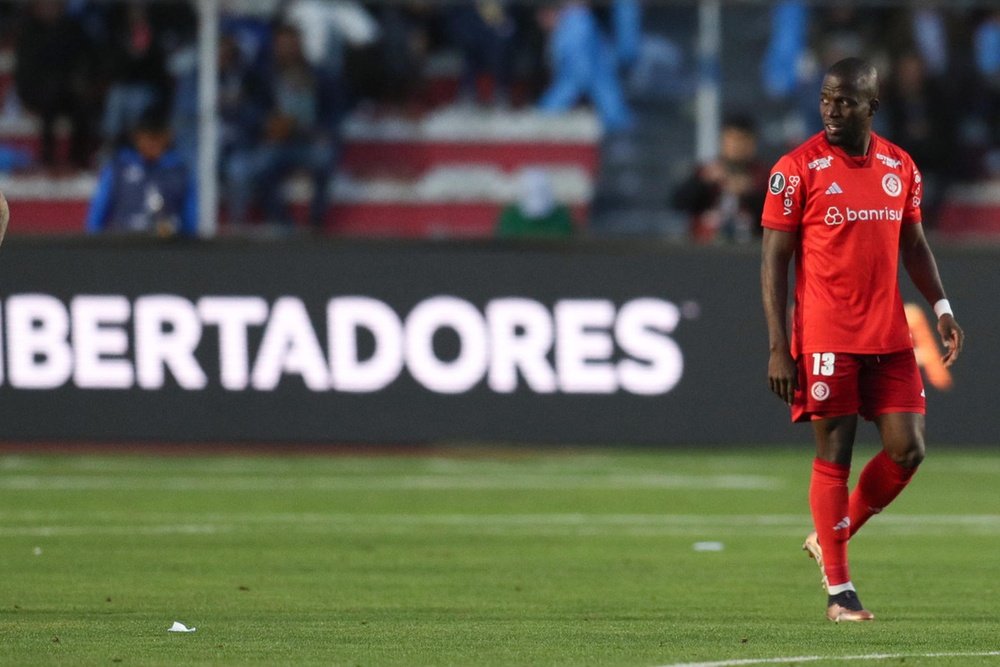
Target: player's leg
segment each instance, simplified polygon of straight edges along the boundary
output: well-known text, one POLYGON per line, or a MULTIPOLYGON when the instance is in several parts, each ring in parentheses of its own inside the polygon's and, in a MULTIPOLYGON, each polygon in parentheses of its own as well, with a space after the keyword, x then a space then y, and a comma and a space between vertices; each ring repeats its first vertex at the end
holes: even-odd
POLYGON ((875 617, 863 608, 850 577, 847 554, 847 545, 850 531, 848 483, 851 459, 857 426, 857 415, 851 415, 813 420, 813 426, 817 445, 810 486, 810 504, 816 532, 815 551, 809 548, 813 536, 807 538, 806 547, 822 566, 828 593, 827 616, 832 621, 869 621, 875 617))
POLYGON ((850 582, 847 554, 847 542, 849 531, 848 504, 848 483, 851 459, 857 426, 857 415, 848 415, 814 420, 812 424, 816 441, 816 456, 813 463, 809 492, 810 507, 819 544, 822 545, 822 562, 828 588, 836 588, 850 582))
POLYGON ((862 471, 858 483, 850 497, 849 513, 852 537, 874 514, 879 513, 895 499, 909 483, 924 457, 924 414, 902 412, 879 415, 874 420, 878 428, 883 446, 882 450, 869 461, 862 471))
POLYGON ((876 424, 880 433, 883 449, 864 467, 850 501, 851 535, 855 534, 867 520, 887 506, 907 485, 924 457, 924 421, 925 403, 923 383, 912 351, 870 358, 860 375, 861 414, 876 424))

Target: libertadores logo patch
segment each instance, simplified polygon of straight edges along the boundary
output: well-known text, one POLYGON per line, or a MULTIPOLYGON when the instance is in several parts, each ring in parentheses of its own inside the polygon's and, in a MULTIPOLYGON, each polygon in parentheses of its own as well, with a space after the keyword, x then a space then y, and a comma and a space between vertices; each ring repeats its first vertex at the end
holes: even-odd
POLYGON ((769 182, 769 191, 771 194, 778 195, 782 193, 785 189, 786 183, 786 179, 783 173, 779 172, 774 172, 771 176, 769 182))

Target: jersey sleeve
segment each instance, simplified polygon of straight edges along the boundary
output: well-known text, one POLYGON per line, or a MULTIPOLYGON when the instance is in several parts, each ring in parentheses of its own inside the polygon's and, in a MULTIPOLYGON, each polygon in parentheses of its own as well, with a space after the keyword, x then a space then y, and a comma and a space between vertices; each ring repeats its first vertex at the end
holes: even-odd
POLYGON ((910 224, 919 223, 923 220, 920 206, 922 198, 922 177, 920 172, 912 161, 908 161, 908 165, 911 172, 910 177, 910 188, 904 205, 904 209, 902 219, 903 224, 910 224))
POLYGON ((777 162, 770 172, 761 223, 764 227, 781 231, 796 231, 802 223, 804 207, 804 189, 799 166, 787 154, 777 162))

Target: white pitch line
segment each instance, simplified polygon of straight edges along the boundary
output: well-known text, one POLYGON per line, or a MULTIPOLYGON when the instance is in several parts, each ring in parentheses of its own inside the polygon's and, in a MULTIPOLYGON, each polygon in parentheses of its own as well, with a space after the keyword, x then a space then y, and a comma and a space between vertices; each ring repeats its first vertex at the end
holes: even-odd
POLYGON ((371 490, 384 491, 407 490, 629 490, 638 489, 745 490, 760 491, 780 489, 783 485, 781 479, 755 475, 711 475, 653 474, 565 475, 525 474, 360 476, 354 475, 333 475, 308 478, 261 476, 204 477, 180 476, 157 478, 105 475, 12 475, 0 478, 0 490, 25 491, 149 490, 182 491, 338 491, 371 490))
POLYGON ((83 525, 64 526, 60 525, 36 526, 0 527, 0 537, 88 537, 96 535, 123 536, 198 535, 212 535, 222 532, 232 532, 236 526, 201 524, 175 524, 177 525, 115 526, 105 526, 83 525))
MULTIPOLYGON (((380 525, 449 526, 483 526, 487 525, 510 526, 572 526, 587 525, 758 529, 770 527, 804 529, 810 525, 811 520, 807 514, 725 514, 613 513, 426 513, 294 512, 267 513, 227 512, 193 513, 199 520, 207 523, 278 524, 326 523, 339 525, 358 524, 366 526, 380 525)), ((883 515, 877 519, 881 527, 949 528, 954 527, 1000 529, 1000 514, 883 515)), ((75 511, 41 511, 0 508, 0 522, 55 522, 77 519, 75 511)), ((87 515, 109 524, 119 520, 134 520, 137 514, 133 509, 119 511, 92 512, 87 515)), ((152 523, 162 522, 170 524, 176 515, 168 512, 140 512, 140 516, 152 523)))
MULTIPOLYGON (((72 512, 43 512, 0 509, 0 536, 71 536, 97 534, 148 534, 250 532, 279 524, 292 531, 315 533, 348 531, 366 533, 421 531, 431 529, 481 534, 552 534, 555 530, 567 534, 611 535, 616 534, 683 537, 692 536, 720 539, 746 535, 799 535, 810 525, 807 515, 714 515, 542 513, 536 514, 426 514, 308 513, 207 513, 190 515, 188 523, 178 524, 171 513, 100 512, 89 516, 97 523, 81 524, 72 512)), ((888 534, 906 534, 919 531, 920 535, 1000 534, 1000 515, 904 515, 879 517, 882 531, 888 534)))
POLYGON ((878 654, 843 656, 804 656, 727 660, 706 662, 684 663, 675 663, 661 667, 738 667, 746 665, 779 664, 826 661, 869 661, 899 659, 922 658, 969 657, 989 657, 1000 656, 1000 651, 984 651, 980 652, 946 652, 924 653, 920 654, 912 653, 878 654))

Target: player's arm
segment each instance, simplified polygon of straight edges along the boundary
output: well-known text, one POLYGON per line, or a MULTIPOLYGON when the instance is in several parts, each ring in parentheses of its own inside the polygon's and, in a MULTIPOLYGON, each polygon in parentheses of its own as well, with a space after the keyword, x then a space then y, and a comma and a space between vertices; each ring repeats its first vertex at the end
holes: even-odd
POLYGON ((10 217, 8 204, 2 192, 0 192, 0 243, 2 243, 6 233, 10 217))
MULTIPOLYGON (((903 224, 900 239, 900 252, 903 265, 914 284, 928 302, 933 305, 946 296, 933 254, 926 239, 921 223, 903 224)), ((942 314, 937 320, 937 328, 942 341, 947 351, 943 358, 944 365, 949 366, 957 360, 964 343, 964 332, 951 314, 942 314)))
POLYGON ((769 345, 768 380, 770 389, 786 403, 791 404, 797 383, 797 370, 795 362, 791 355, 787 329, 788 276, 790 262, 796 248, 796 234, 764 227, 762 240, 761 283, 762 297, 768 331, 769 345))

